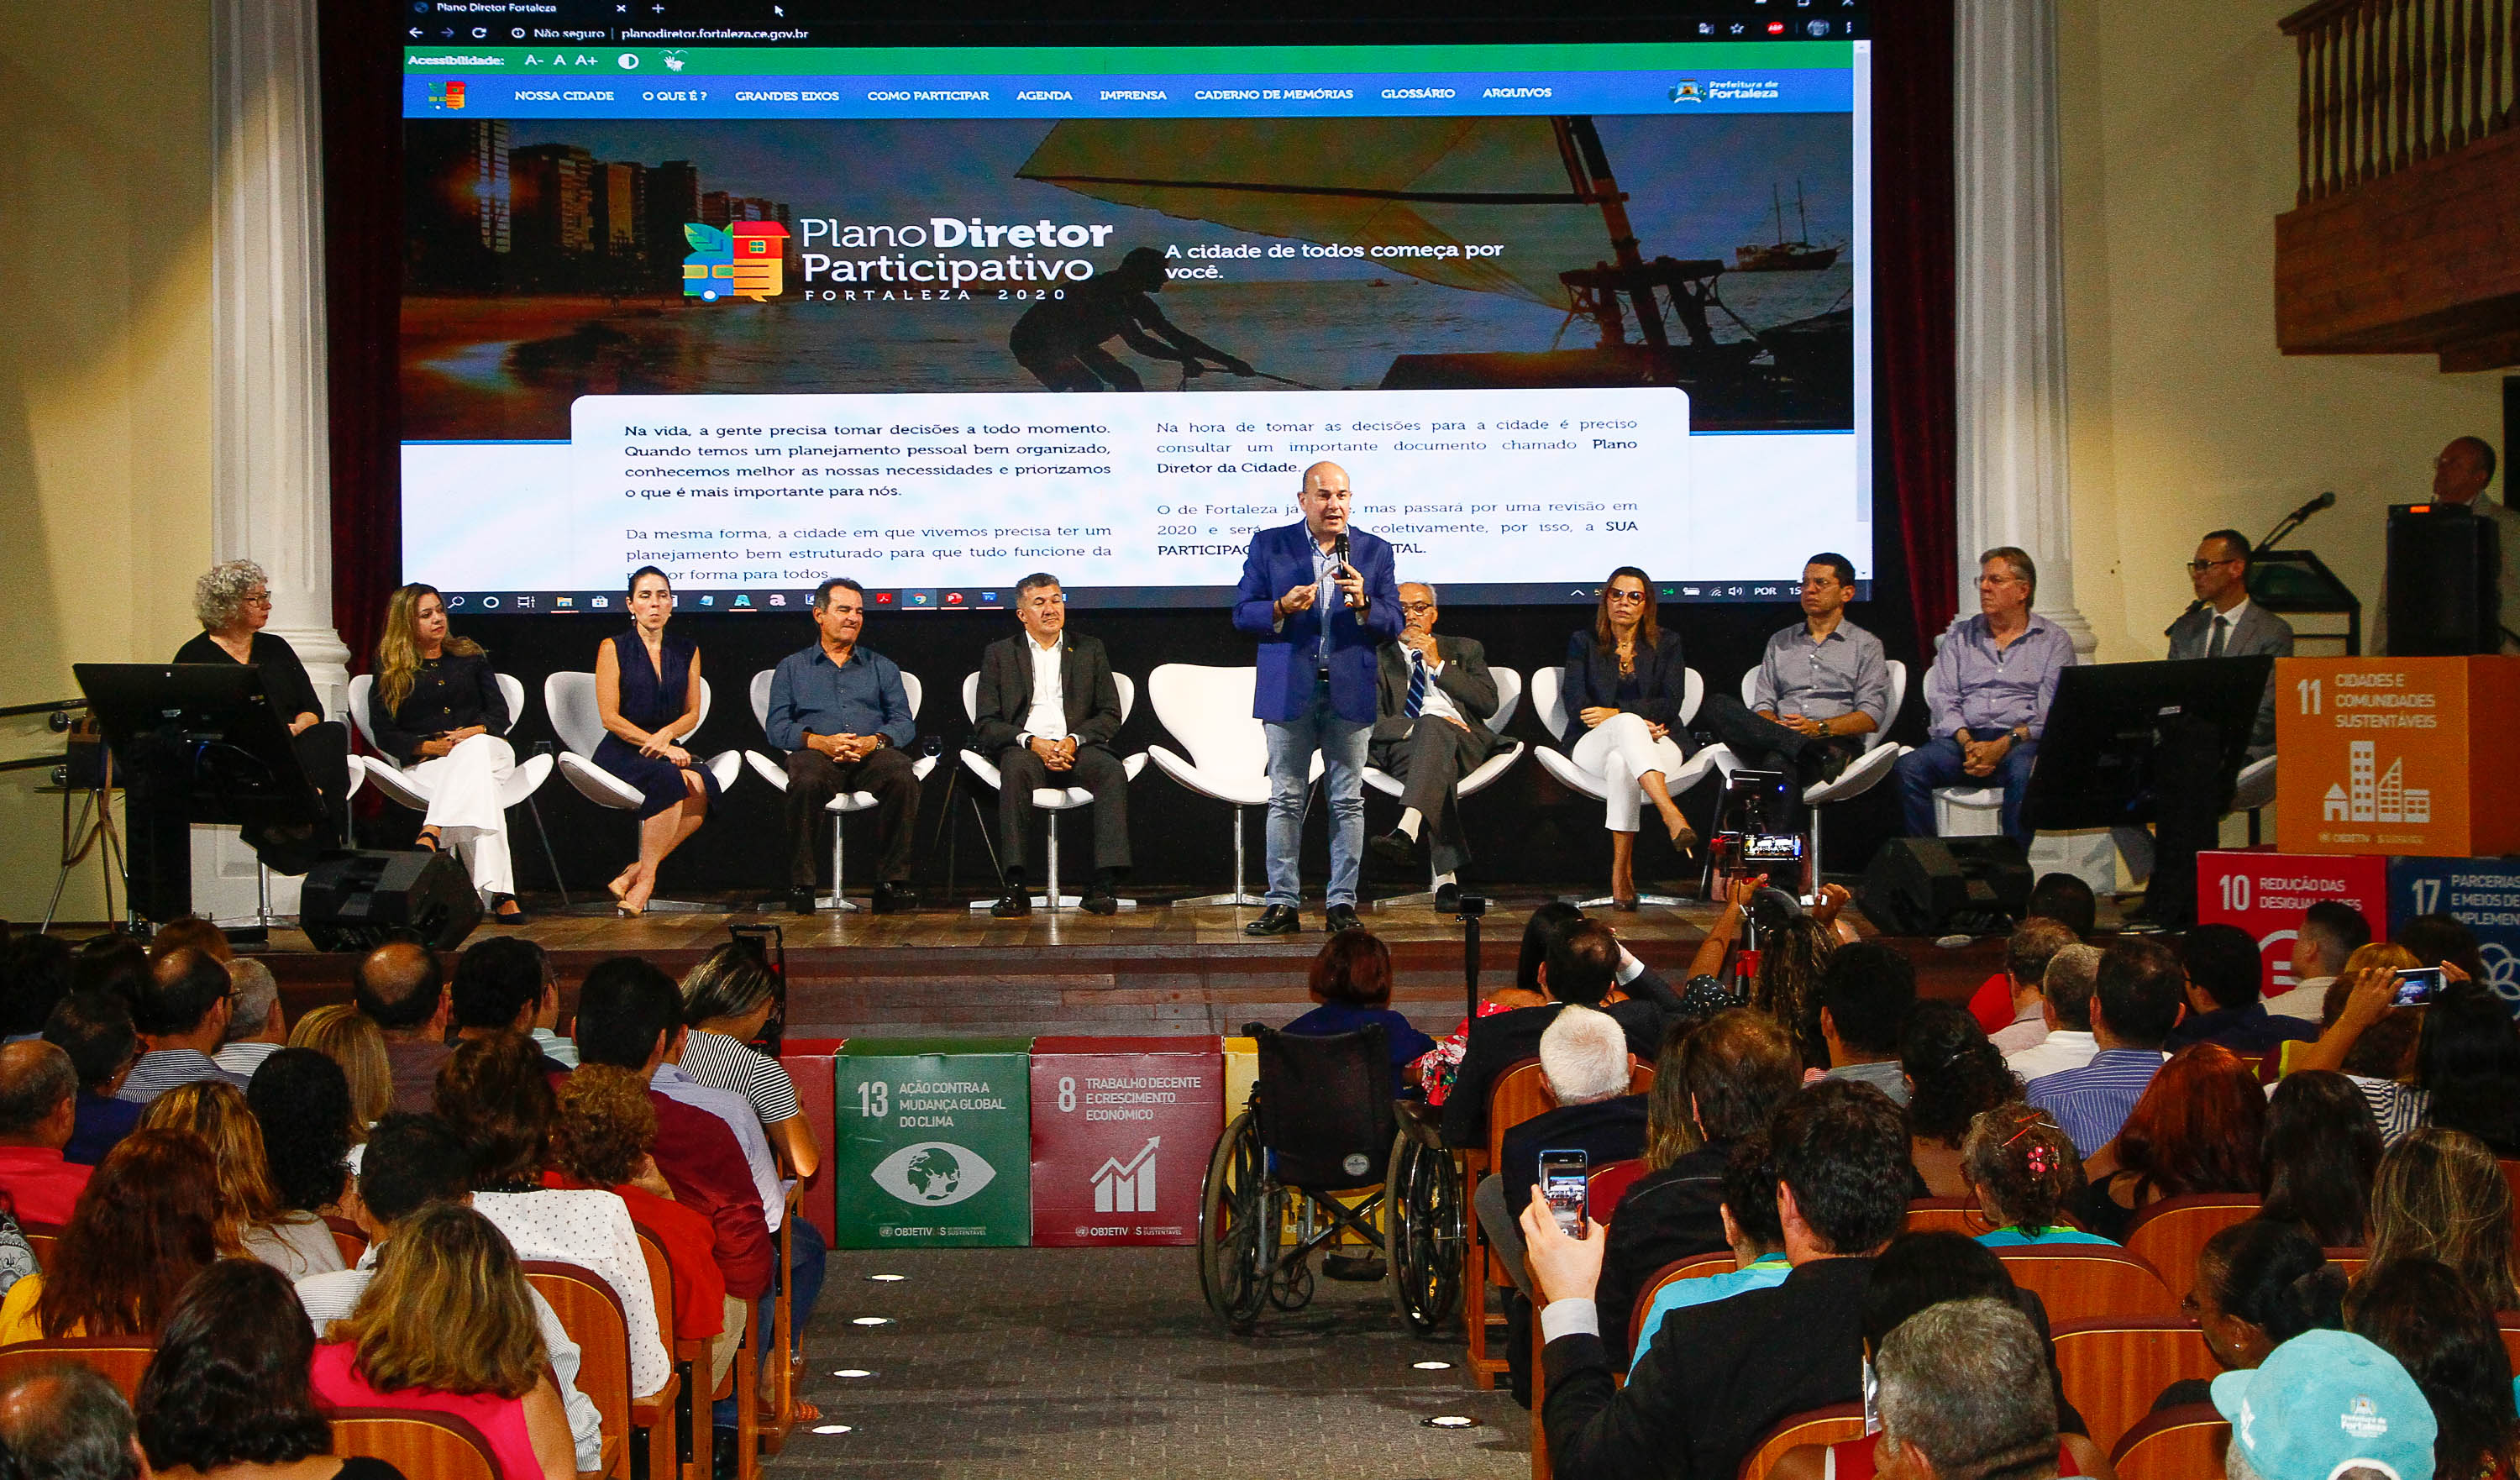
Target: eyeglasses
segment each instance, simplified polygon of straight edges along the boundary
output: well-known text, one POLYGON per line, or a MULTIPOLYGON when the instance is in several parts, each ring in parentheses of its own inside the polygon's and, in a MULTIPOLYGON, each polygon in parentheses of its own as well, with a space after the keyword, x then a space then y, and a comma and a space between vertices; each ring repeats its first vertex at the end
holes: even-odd
POLYGON ((1612 602, 1633 603, 1641 603, 1646 600, 1646 593, 1642 591, 1634 592, 1612 590, 1606 593, 1605 599, 1612 602))
POLYGON ((1402 602, 1399 609, 1405 614, 1413 614, 1435 611, 1436 607, 1432 602, 1402 602))
POLYGON ((1806 580, 1800 583, 1800 590, 1807 592, 1820 592, 1834 589, 1843 584, 1833 577, 1827 577, 1811 580, 1806 580))
POLYGON ((2192 560, 2186 563, 2186 568, 2192 573, 2201 573, 2219 564, 2238 562, 2234 559, 2211 560, 2192 560))

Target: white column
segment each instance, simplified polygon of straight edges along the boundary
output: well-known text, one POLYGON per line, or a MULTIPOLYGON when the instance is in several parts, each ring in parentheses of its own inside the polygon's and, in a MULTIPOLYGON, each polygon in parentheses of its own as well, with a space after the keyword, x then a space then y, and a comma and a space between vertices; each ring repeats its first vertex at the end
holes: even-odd
POLYGON ((214 555, 218 560, 250 559, 265 568, 274 605, 270 629, 293 646, 332 714, 338 717, 345 699, 348 652, 333 626, 329 460, 321 200, 317 0, 214 0, 212 7, 213 206, 214 555))
POLYGON ((1955 130, 1957 207, 1958 527, 1963 611, 1970 610, 1978 552, 2005 544, 2028 551, 2040 567, 2036 608, 2067 631, 2084 657, 2096 648, 2096 636, 2074 605, 2068 460, 2055 0, 1959 0, 1956 8, 1955 130))

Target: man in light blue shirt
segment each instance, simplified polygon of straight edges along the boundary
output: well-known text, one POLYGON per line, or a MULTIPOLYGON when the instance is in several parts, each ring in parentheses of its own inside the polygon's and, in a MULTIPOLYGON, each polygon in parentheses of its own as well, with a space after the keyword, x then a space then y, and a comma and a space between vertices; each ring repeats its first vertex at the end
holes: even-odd
POLYGON ((1781 1283, 1790 1271, 1776 1193, 1778 1179, 1765 1132, 1755 1132, 1737 1141, 1723 1173, 1723 1200, 1719 1211, 1726 1239, 1731 1246, 1736 1266, 1732 1271, 1667 1283, 1655 1294, 1642 1319, 1633 1323, 1631 1368, 1651 1345, 1651 1335, 1672 1311, 1718 1301, 1748 1290, 1769 1288, 1781 1283))
POLYGON ((2185 972, 2178 957, 2157 936, 2122 936, 2101 958, 2091 1009, 2092 1030, 2099 1051, 2083 1067, 2059 1071, 2030 1082, 2024 1095, 2029 1105, 2047 1111, 2087 1158, 2115 1138, 2164 1063, 2163 1042, 2178 1020, 2184 998, 2185 972))
POLYGON ((2002 830, 2027 848, 2033 835, 2022 821, 2022 804, 2045 722, 2063 668, 2076 662, 2071 640, 2061 628, 2031 610, 2037 581, 2036 565, 2023 550, 2001 546, 1982 555, 1977 584, 1980 611, 1949 628, 1923 686, 1930 712, 1929 740, 1899 760, 1896 769, 1908 832, 1918 837, 1935 835, 1933 789, 1958 785, 1999 785, 2002 787, 2002 830))
POLYGON ((1890 723, 1891 692, 1886 654, 1878 638, 1843 618, 1855 593, 1855 567, 1844 556, 1825 551, 1812 557, 1803 569, 1799 600, 1804 621, 1774 634, 1767 645, 1746 704, 1726 693, 1708 693, 1701 705, 1698 723, 1753 768, 1793 776, 1796 817, 1802 787, 1837 780, 1866 751, 1864 738, 1890 723))

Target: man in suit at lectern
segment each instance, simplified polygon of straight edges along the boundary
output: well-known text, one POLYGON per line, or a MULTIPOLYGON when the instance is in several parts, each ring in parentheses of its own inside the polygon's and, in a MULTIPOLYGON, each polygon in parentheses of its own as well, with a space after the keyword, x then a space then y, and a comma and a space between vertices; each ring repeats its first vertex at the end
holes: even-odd
POLYGON ((1326 927, 1332 932, 1359 924, 1354 906, 1364 837, 1363 772, 1376 713, 1376 649, 1402 630, 1391 547, 1381 539, 1350 528, 1351 482, 1345 469, 1325 461, 1306 469, 1298 495, 1302 522, 1256 531, 1248 548, 1234 613, 1235 626, 1258 639, 1254 710, 1266 734, 1271 786, 1267 830, 1267 909, 1244 931, 1262 937, 1299 931, 1299 848, 1313 753, 1325 758, 1331 815, 1326 927))
POLYGON ((1100 639, 1068 633, 1063 591, 1056 576, 1037 572, 1018 583, 1015 605, 1024 631, 991 645, 984 652, 975 703, 974 750, 995 760, 1000 770, 999 819, 1008 891, 990 912, 999 919, 1029 915, 1026 863, 1041 817, 1031 798, 1035 788, 1082 786, 1094 797, 1096 874, 1080 904, 1087 913, 1109 916, 1119 908, 1113 883, 1130 864, 1127 813, 1127 772, 1108 744, 1122 724, 1121 701, 1104 648, 1100 639))
POLYGON ((1498 741, 1488 723, 1499 707, 1498 690, 1485 662, 1483 646, 1473 639, 1436 636, 1437 596, 1433 587, 1413 581, 1397 587, 1404 631, 1377 651, 1377 718, 1368 751, 1375 765, 1404 784, 1402 816, 1395 830, 1371 840, 1375 857, 1403 866, 1413 863, 1420 836, 1430 836, 1430 856, 1437 877, 1437 909, 1451 909, 1459 899, 1458 871, 1469 857, 1460 827, 1458 784, 1492 754, 1498 741))

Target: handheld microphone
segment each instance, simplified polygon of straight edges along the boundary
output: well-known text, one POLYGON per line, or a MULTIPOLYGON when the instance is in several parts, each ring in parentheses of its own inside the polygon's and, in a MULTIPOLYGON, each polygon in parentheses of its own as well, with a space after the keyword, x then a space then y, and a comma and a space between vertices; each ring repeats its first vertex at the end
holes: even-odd
POLYGON ((1343 529, 1334 536, 1334 559, 1339 566, 1352 569, 1350 562, 1350 542, 1348 533, 1343 529))

